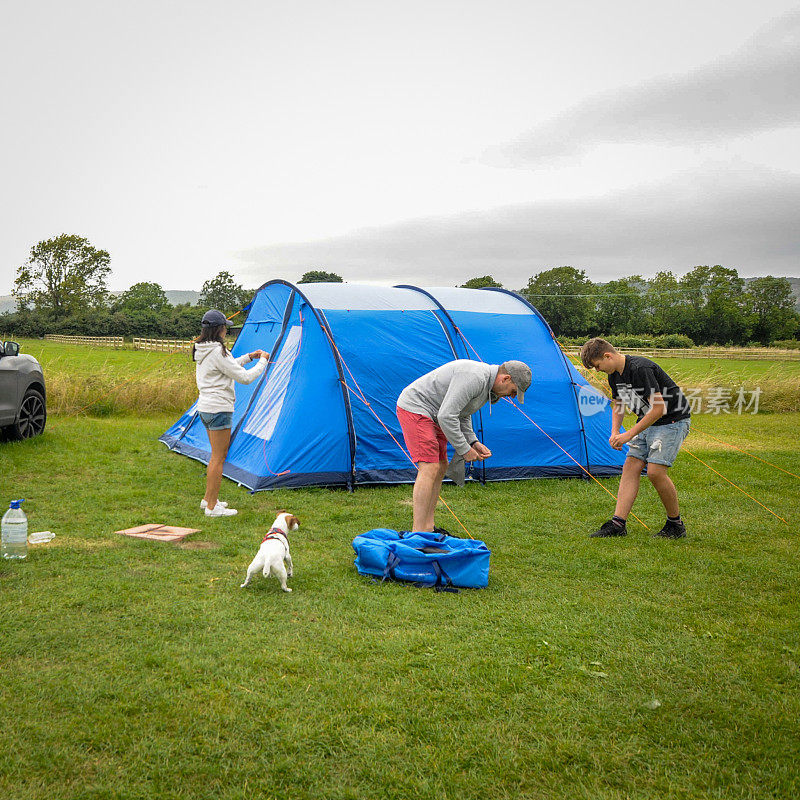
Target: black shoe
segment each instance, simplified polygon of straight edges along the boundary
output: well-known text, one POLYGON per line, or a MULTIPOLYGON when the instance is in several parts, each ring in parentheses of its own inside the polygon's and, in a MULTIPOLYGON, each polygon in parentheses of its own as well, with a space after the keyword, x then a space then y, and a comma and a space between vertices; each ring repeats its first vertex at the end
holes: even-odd
POLYGON ((609 520, 602 525, 600 529, 590 535, 590 537, 602 537, 623 536, 627 534, 627 530, 626 525, 618 526, 613 520, 609 520))
POLYGON ((433 529, 433 533, 442 534, 449 536, 451 536, 450 532, 445 529, 441 527, 434 527, 433 529))
POLYGON ((678 522, 673 521, 668 519, 665 525, 654 535, 666 538, 673 539, 677 539, 686 537, 686 530, 685 525, 682 520, 678 522))

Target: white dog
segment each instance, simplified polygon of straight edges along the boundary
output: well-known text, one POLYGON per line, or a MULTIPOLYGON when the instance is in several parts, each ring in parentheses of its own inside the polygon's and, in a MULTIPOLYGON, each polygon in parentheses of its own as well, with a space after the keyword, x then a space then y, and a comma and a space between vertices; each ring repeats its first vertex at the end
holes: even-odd
POLYGON ((287 577, 291 577, 293 573, 293 565, 289 550, 288 532, 299 529, 299 521, 297 517, 287 512, 280 512, 264 539, 255 557, 248 568, 246 578, 241 587, 246 587, 257 572, 261 570, 265 578, 272 575, 278 578, 284 593, 293 591, 286 585, 287 577))

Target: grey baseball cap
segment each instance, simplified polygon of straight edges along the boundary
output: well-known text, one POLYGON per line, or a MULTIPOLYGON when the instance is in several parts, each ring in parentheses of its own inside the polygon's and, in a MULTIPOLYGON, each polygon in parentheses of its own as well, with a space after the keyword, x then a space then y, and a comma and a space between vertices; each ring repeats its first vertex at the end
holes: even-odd
POLYGON ((231 326, 231 321, 227 319, 223 313, 215 309, 211 309, 205 313, 202 319, 201 325, 206 327, 231 326))
POLYGON ((517 393, 516 398, 520 403, 524 403, 524 394, 530 386, 532 381, 532 373, 530 367, 522 361, 511 360, 513 361, 506 361, 503 365, 517 387, 517 393))

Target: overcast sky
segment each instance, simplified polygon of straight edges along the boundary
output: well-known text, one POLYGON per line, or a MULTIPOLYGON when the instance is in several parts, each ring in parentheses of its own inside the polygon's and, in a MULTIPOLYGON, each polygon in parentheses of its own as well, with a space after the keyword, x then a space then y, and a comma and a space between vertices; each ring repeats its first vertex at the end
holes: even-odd
POLYGON ((732 3, 728 0, 678 0, 658 6, 629 0, 540 2, 536 0, 404 0, 345 0, 140 2, 32 2, 5 6, 0 41, 3 123, 0 127, 0 294, 10 293, 17 268, 37 241, 66 232, 84 236, 113 257, 109 287, 119 291, 138 281, 156 281, 168 289, 196 289, 224 268, 249 288, 276 276, 294 280, 310 268, 331 269, 351 281, 453 285, 486 272, 515 289, 541 269, 570 263, 597 280, 669 268, 681 274, 697 264, 725 264, 745 275, 800 275, 800 6, 795 2, 732 3))

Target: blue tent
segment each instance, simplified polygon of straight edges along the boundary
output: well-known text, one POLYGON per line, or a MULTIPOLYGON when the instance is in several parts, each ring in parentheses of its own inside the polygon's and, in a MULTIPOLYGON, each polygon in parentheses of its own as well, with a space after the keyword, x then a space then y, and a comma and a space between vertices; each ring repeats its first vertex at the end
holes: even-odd
MULTIPOLYGON (((620 474, 625 453, 609 448, 610 408, 604 396, 589 386, 562 353, 542 315, 521 296, 502 289, 419 288, 411 286, 379 287, 345 283, 292 284, 278 280, 266 282, 257 292, 233 349, 234 357, 261 347, 272 355, 262 378, 249 385, 237 385, 231 445, 223 474, 252 490, 318 485, 354 487, 359 484, 413 482, 417 471, 406 454, 395 410, 397 396, 407 384, 432 369, 454 359, 473 359, 497 364, 514 358, 530 364, 534 376, 521 410, 505 400, 484 408, 473 417, 474 430, 494 455, 476 467, 472 478, 485 481, 585 475, 584 469, 597 476, 620 474)), ((194 405, 159 439, 173 450, 207 463, 211 448, 194 405)))

